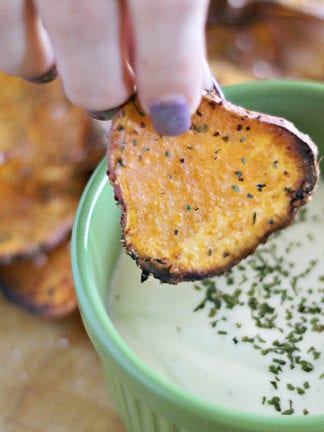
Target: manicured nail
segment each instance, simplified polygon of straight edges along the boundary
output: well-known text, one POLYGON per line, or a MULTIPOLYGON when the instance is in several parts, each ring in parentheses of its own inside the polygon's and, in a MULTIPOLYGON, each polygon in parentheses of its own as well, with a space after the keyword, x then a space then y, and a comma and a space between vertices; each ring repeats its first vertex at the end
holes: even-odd
POLYGON ((40 76, 32 78, 27 78, 27 81, 37 84, 43 84, 48 83, 55 80, 58 74, 58 72, 56 67, 54 64, 54 66, 47 71, 47 72, 40 76))
POLYGON ((97 120, 100 120, 105 121, 113 119, 113 118, 119 110, 122 107, 118 106, 120 107, 116 107, 109 109, 101 111, 95 111, 87 110, 87 113, 92 117, 97 120))
POLYGON ((182 96, 180 95, 167 98, 168 99, 154 101, 150 106, 150 114, 154 128, 160 135, 175 136, 180 135, 189 130, 191 123, 191 118, 189 106, 187 100, 182 96))

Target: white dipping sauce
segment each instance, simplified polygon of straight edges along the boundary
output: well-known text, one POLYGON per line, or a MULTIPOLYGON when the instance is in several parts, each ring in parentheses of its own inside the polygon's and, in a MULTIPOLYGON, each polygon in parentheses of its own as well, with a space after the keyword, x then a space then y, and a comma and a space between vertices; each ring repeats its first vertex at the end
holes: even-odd
POLYGON ((246 259, 224 276, 215 278, 210 285, 210 292, 214 299, 195 311, 206 297, 207 287, 200 282, 175 285, 161 284, 153 278, 140 284, 140 272, 133 260, 123 253, 120 258, 113 281, 108 307, 110 316, 122 337, 144 361, 167 378, 190 392, 214 403, 253 412, 294 415, 324 414, 324 182, 321 181, 311 203, 301 210, 294 225, 272 236, 265 245, 261 245, 253 256, 246 259))

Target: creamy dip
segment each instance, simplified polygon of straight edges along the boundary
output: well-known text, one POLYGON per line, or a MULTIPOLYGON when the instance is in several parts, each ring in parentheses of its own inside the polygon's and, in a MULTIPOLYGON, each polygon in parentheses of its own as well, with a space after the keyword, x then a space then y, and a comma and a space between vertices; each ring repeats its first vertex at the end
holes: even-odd
POLYGON ((140 272, 133 260, 123 253, 120 258, 114 277, 108 307, 110 316, 122 337, 144 361, 170 380, 192 393, 217 404, 254 412, 293 415, 324 414, 324 184, 322 180, 311 203, 301 210, 294 224, 271 237, 266 244, 259 247, 254 255, 247 258, 225 275, 202 282, 173 285, 162 284, 152 278, 141 285, 140 272))

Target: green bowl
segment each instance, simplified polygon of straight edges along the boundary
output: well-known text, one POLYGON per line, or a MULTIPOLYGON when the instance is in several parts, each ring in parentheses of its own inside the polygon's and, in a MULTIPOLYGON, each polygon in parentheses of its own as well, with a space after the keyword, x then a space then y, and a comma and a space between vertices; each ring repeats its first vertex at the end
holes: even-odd
MULTIPOLYGON (((110 393, 115 401, 118 412, 129 432, 310 432, 324 432, 324 410, 322 415, 305 417, 260 415, 243 412, 207 402, 187 392, 160 375, 145 363, 126 343, 119 335, 108 315, 106 307, 111 277, 120 251, 120 213, 115 203, 113 191, 108 181, 106 173, 108 168, 104 159, 93 175, 82 197, 75 222, 72 239, 72 256, 73 270, 80 309, 84 323, 90 338, 101 359, 108 380, 110 393)), ((312 136, 320 148, 320 154, 324 154, 324 85, 319 83, 284 81, 256 82, 233 86, 224 89, 226 96, 230 101, 251 109, 285 117, 295 123, 298 128, 312 136)))

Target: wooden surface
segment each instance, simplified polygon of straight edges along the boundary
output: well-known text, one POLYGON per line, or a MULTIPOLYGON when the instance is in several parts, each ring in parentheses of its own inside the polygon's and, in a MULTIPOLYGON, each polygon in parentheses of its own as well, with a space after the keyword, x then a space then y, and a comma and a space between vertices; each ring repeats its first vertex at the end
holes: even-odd
POLYGON ((34 316, 9 303, 0 295, 0 357, 1 361, 0 374, 0 432, 126 432, 115 412, 98 358, 85 333, 79 314, 75 313, 67 318, 57 321, 48 321, 34 316))

